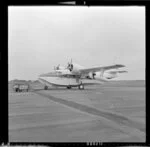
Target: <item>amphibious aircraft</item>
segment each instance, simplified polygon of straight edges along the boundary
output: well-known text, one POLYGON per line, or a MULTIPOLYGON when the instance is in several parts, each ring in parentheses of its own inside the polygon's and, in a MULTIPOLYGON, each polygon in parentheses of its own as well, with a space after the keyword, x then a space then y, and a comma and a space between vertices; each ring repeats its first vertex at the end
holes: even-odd
POLYGON ((72 59, 71 61, 66 67, 58 65, 57 67, 54 67, 54 71, 49 73, 43 74, 40 75, 38 79, 41 83, 45 85, 44 89, 47 90, 49 86, 57 86, 66 87, 69 89, 71 89, 73 87, 77 87, 80 89, 84 89, 84 85, 88 85, 101 84, 112 79, 117 77, 119 73, 123 73, 128 71, 118 70, 118 68, 126 67, 125 66, 120 64, 116 64, 109 66, 100 67, 86 68, 82 66, 72 62, 72 59))

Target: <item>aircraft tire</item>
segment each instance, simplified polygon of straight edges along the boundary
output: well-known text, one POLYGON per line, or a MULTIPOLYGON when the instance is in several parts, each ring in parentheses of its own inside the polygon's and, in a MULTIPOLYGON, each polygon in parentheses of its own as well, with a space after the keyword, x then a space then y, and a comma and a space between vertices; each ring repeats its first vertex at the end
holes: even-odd
POLYGON ((48 90, 48 86, 46 86, 45 85, 44 90, 48 90))
POLYGON ((79 87, 80 90, 83 90, 84 89, 84 85, 82 84, 80 84, 79 87))
POLYGON ((67 86, 67 89, 71 89, 71 86, 67 86))

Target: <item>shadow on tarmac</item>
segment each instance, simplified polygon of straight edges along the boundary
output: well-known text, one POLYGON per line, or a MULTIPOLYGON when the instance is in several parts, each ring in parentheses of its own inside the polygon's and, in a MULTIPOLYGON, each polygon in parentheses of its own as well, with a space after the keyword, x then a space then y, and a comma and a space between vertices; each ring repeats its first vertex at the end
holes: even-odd
MULTIPOLYGON (((105 110, 99 110, 95 108, 85 105, 81 104, 71 101, 59 98, 52 96, 47 93, 44 93, 44 91, 37 90, 37 92, 35 89, 34 93, 35 93, 42 96, 47 98, 58 103, 68 106, 72 108, 74 108, 83 112, 84 112, 94 115, 101 117, 103 117, 112 121, 116 122, 116 123, 125 125, 130 127, 135 128, 139 130, 144 133, 145 133, 145 126, 142 124, 138 122, 136 122, 122 115, 114 113, 103 111, 105 110)), ((74 89, 77 90, 79 89, 74 89)), ((63 88, 62 90, 64 90, 63 88)))

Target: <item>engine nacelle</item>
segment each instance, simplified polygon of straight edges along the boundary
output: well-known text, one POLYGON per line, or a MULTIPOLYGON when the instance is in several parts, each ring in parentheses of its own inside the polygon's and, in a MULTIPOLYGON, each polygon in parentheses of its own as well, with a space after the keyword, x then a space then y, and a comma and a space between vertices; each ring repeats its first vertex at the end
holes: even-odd
POLYGON ((67 70, 68 68, 70 71, 71 72, 74 74, 80 74, 80 70, 79 72, 80 69, 84 69, 84 67, 79 65, 75 63, 71 63, 73 64, 68 64, 67 70))
POLYGON ((91 71, 88 75, 89 80, 90 79, 93 79, 93 73, 91 71))
POLYGON ((96 73, 90 72, 87 77, 87 78, 92 79, 96 78, 95 77, 96 73))

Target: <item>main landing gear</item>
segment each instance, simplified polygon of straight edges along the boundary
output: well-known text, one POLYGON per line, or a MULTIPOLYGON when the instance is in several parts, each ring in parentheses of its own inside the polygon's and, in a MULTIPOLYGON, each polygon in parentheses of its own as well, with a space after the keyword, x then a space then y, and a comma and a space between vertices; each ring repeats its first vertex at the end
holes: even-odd
MULTIPOLYGON (((77 87, 81 90, 85 89, 84 88, 84 85, 82 84, 81 84, 77 87)), ((67 86, 67 89, 71 89, 72 88, 69 84, 69 86, 67 86)))
POLYGON ((67 86, 67 89, 71 89, 72 88, 69 84, 69 86, 67 86))
POLYGON ((48 90, 48 86, 46 86, 45 85, 44 90, 48 90))
POLYGON ((81 84, 77 87, 81 90, 85 89, 84 88, 84 85, 82 84, 81 84))

